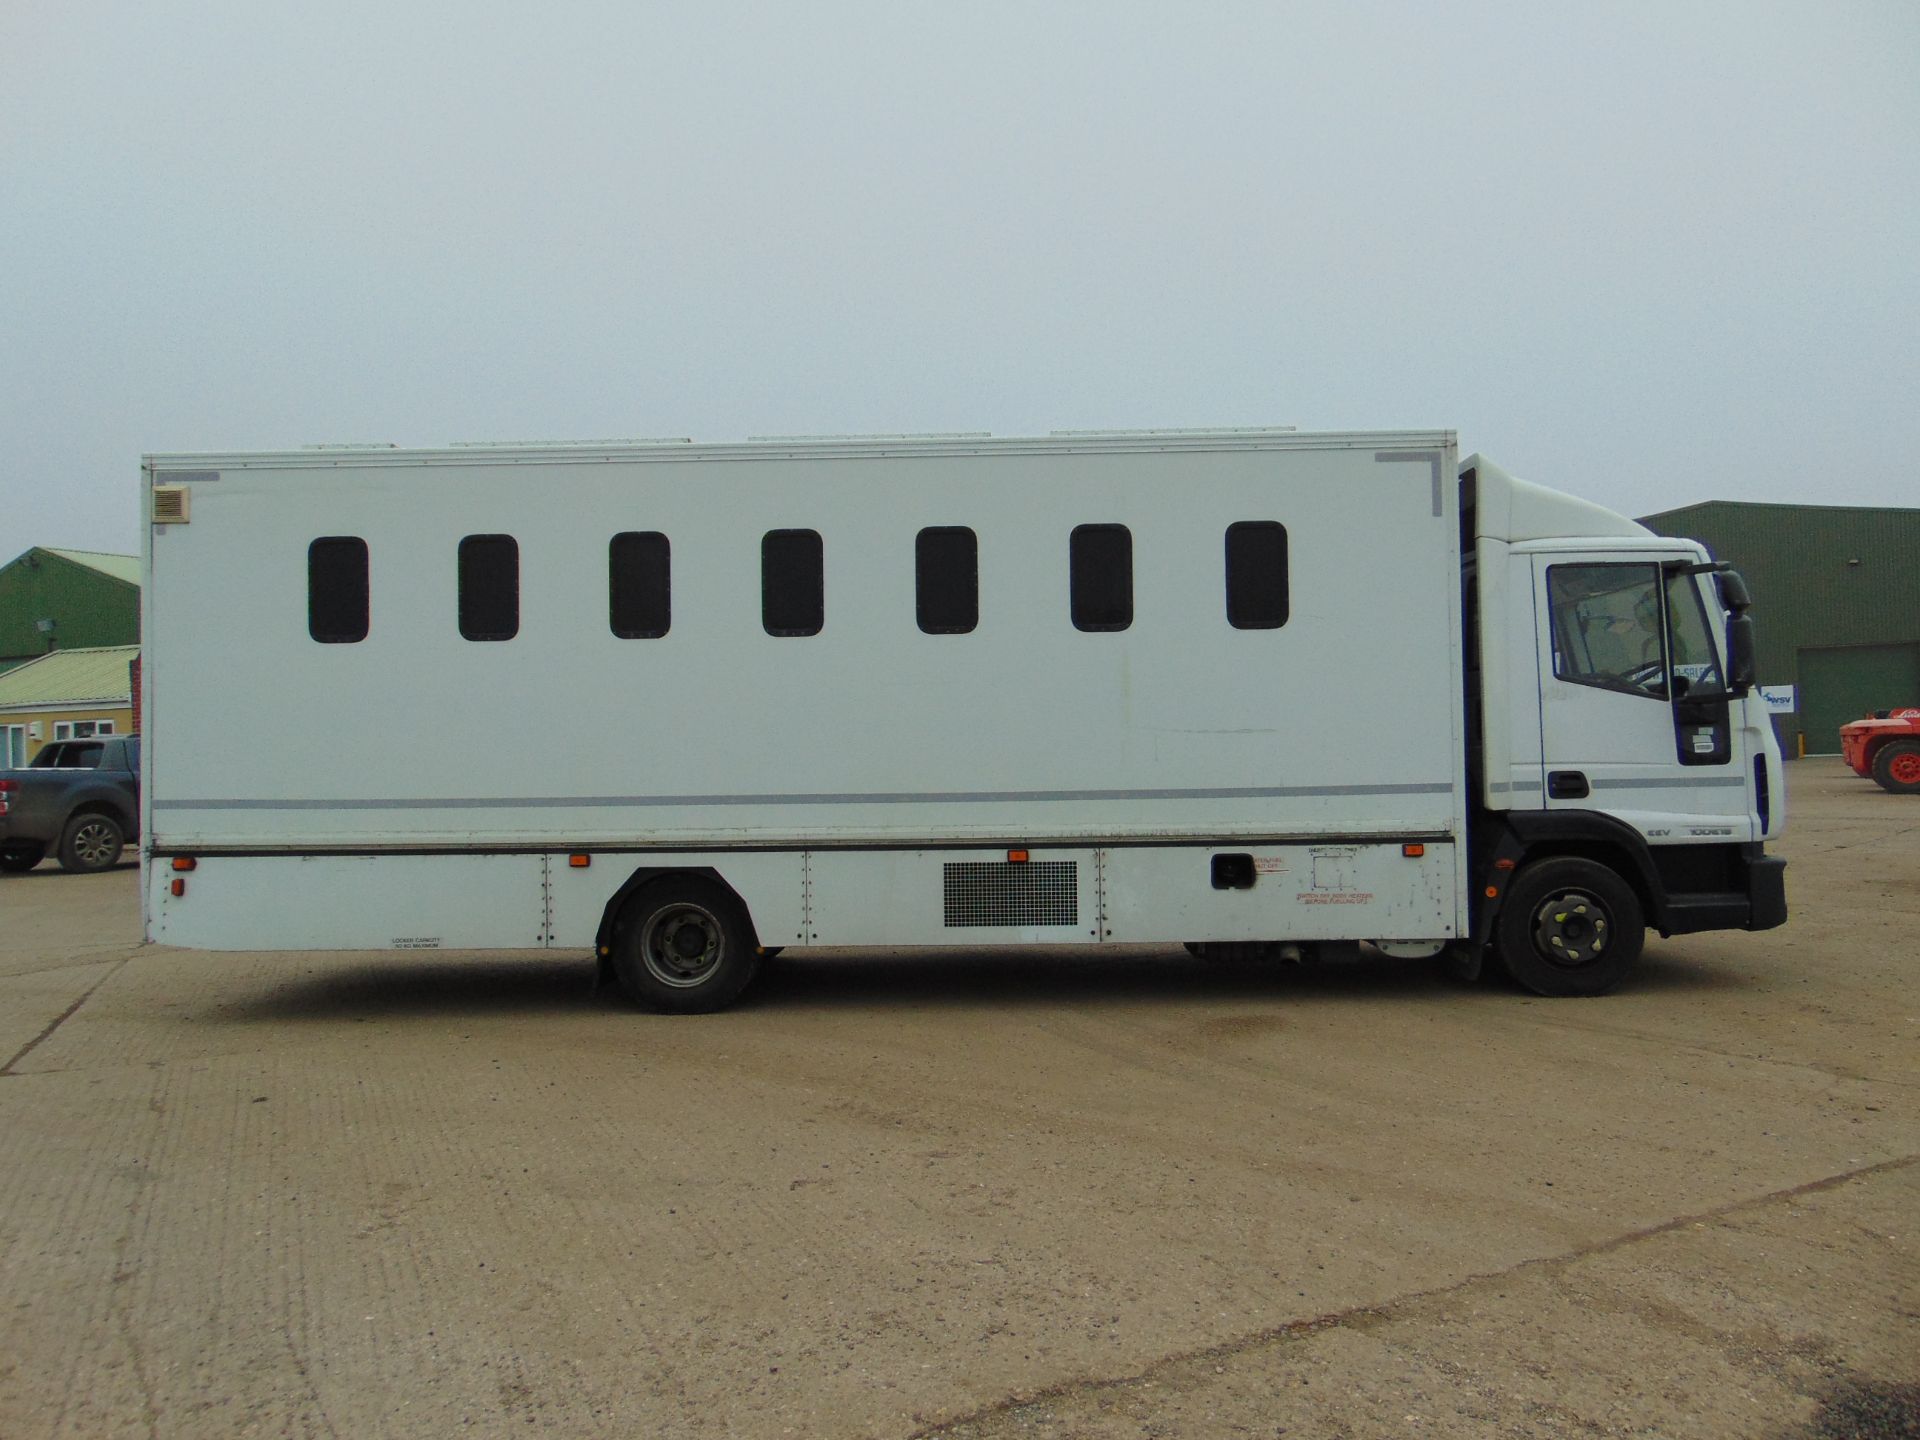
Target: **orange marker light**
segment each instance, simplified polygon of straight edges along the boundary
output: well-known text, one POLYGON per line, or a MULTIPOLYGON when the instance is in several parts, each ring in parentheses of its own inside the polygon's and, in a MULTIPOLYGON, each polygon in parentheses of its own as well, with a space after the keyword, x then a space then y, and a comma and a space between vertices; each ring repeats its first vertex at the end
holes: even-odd
POLYGON ((175 897, 180 897, 184 895, 186 886, 186 881, 181 878, 176 878, 171 881, 170 888, 171 894, 175 897))
POLYGON ((1029 851, 1025 849, 1012 849, 1007 852, 1007 859, 1009 863, 1026 863, 1029 859, 1029 851))
POLYGON ((1498 896, 1499 892, 1498 887, 1490 885, 1486 887, 1484 894, 1489 898, 1494 898, 1498 896))
POLYGON ((196 869, 197 863, 195 857, 174 857, 171 862, 171 868, 177 872, 190 872, 196 869))
POLYGON ((572 868, 588 868, 591 863, 591 855, 582 853, 569 854, 568 864, 572 868))
POLYGON ((1408 843, 1402 845, 1401 850, 1403 857, 1410 858, 1419 858, 1425 855, 1425 847, 1423 843, 1408 843))

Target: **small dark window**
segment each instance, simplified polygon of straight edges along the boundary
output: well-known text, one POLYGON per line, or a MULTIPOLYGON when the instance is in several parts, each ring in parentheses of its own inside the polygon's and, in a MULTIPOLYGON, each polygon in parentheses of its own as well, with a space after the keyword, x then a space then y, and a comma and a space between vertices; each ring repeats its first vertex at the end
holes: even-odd
POLYGON ((309 632, 312 639, 321 643, 355 643, 365 639, 369 630, 368 548, 364 540, 355 536, 320 537, 310 544, 308 558, 309 602, 309 632))
POLYGON ((930 634, 957 634, 973 632, 978 622, 978 550, 976 533, 968 527, 931 527, 920 530, 916 538, 916 617, 920 630, 930 634))
POLYGON ((824 624, 823 543, 817 531, 802 529, 767 531, 762 542, 762 599, 763 627, 772 636, 809 636, 819 633, 824 624))
POLYGON ((1288 539, 1284 525, 1269 521, 1250 521, 1231 524, 1225 534, 1225 578, 1227 617, 1234 628, 1265 629, 1282 627, 1289 617, 1288 539))
POLYGON ((1250 853, 1215 854, 1211 858, 1211 882, 1214 889, 1250 889, 1255 885, 1256 873, 1253 858, 1250 853))
POLYGON ((519 621, 519 576, 517 540, 507 534, 469 535, 460 542, 458 556, 458 616, 461 636, 472 641, 508 641, 517 634, 519 621))
POLYGON ((1092 632, 1121 631, 1129 627, 1133 617, 1131 534, 1125 526, 1113 524, 1091 524, 1075 527, 1070 536, 1070 589, 1072 621, 1079 630, 1092 632))
POLYGON ((613 536, 609 546, 609 625, 614 634, 622 638, 657 638, 666 635, 670 627, 670 544, 667 536, 658 532, 624 532, 613 536))

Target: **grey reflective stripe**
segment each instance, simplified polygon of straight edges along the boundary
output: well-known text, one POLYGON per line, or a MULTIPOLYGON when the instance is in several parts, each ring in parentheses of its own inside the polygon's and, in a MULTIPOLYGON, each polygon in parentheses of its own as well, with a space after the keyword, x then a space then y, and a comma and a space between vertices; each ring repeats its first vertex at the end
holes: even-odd
MULTIPOLYGON (((1745 787, 1746 777, 1737 775, 1691 776, 1667 778, 1600 779, 1590 782, 1593 789, 1721 788, 1745 787)), ((1522 782, 1489 782, 1487 789, 1489 794, 1518 793, 1536 793, 1542 788, 1538 782, 1526 781, 1522 782)))
POLYGON ((1443 513, 1443 487, 1441 457, 1436 453, 1424 451, 1377 451, 1374 456, 1376 463, 1428 463, 1431 471, 1431 493, 1432 515, 1439 518, 1443 513))
POLYGON ((1593 789, 1721 788, 1744 788, 1747 782, 1742 774, 1713 776, 1692 776, 1668 778, 1598 779, 1591 781, 1593 789))
POLYGON ((437 799, 154 799, 155 811, 266 810, 412 810, 510 808, 610 808, 643 807, 887 805, 900 804, 982 804, 1027 802, 1222 799, 1263 799, 1450 794, 1454 788, 1448 781, 1419 784, 1234 788, 956 792, 909 792, 547 797, 468 797, 437 799))

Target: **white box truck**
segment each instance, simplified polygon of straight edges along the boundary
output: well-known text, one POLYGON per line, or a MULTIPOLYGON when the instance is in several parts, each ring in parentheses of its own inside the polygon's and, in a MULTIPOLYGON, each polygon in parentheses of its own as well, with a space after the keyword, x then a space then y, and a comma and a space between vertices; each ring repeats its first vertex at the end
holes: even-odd
POLYGON ((145 461, 144 912, 149 940, 212 949, 560 948, 594 952, 636 1002, 680 1012, 730 1003, 778 948, 1164 942, 1243 953, 1364 941, 1403 957, 1441 954, 1471 973, 1486 953, 1540 994, 1599 994, 1627 975, 1649 927, 1663 934, 1783 923, 1783 863, 1762 849, 1783 823, 1780 754, 1754 682, 1745 586, 1699 547, 1458 455, 1451 431, 1303 434, 1266 430, 799 440, 152 456, 145 461))

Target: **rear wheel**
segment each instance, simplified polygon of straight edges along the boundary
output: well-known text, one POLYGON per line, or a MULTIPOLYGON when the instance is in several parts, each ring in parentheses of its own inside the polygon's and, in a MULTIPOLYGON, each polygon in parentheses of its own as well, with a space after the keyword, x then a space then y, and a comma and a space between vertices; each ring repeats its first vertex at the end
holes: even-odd
POLYGON ((1920 794, 1920 741, 1896 741, 1884 745, 1876 752, 1872 766, 1872 778, 1883 788, 1894 794, 1920 794))
POLYGON ((1644 916, 1636 893, 1616 872, 1595 861, 1574 857, 1555 857, 1532 862, 1518 873, 1507 895, 1495 928, 1495 952, 1511 976, 1524 987, 1543 996, 1583 996, 1607 993, 1621 983, 1637 959, 1644 944, 1644 916))
POLYGON ((613 957, 615 975, 628 998, 648 1008, 678 1013, 703 1013, 721 1009, 736 999, 754 977, 760 961, 750 920, 738 898, 721 886, 698 878, 673 876, 656 881, 639 890, 623 910, 613 957))
POLYGON ((75 816, 69 821, 60 843, 58 858, 62 868, 71 872, 93 872, 106 870, 118 862, 124 845, 123 831, 117 821, 105 814, 89 813, 75 816))
POLYGON ((0 851, 0 872, 11 873, 23 873, 34 868, 44 856, 45 846, 23 846, 0 851))

